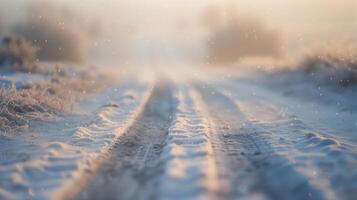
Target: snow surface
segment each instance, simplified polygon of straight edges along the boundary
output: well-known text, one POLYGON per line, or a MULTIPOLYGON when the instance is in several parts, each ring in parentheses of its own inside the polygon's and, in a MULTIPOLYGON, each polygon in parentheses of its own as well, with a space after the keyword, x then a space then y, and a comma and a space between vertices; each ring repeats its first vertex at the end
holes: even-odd
POLYGON ((24 133, 13 135, 1 136, 0 145, 1 150, 0 169, 0 198, 11 199, 47 199, 55 196, 56 190, 66 186, 67 182, 77 178, 85 170, 90 170, 98 164, 97 158, 107 153, 108 149, 115 139, 124 131, 126 127, 135 117, 140 110, 141 106, 145 100, 147 94, 150 89, 150 82, 134 81, 123 81, 123 84, 108 89, 94 98, 83 102, 79 106, 78 111, 64 119, 60 118, 53 123, 34 122, 33 127, 24 133))
MULTIPOLYGON (((129 199, 127 193, 135 193, 142 199, 334 199, 354 199, 357 193, 357 136, 356 92, 354 88, 339 92, 301 80, 294 84, 293 77, 286 77, 279 80, 256 76, 252 78, 229 76, 208 72, 190 71, 177 73, 165 74, 167 81, 163 83, 163 92, 159 89, 153 90, 155 84, 159 83, 157 76, 148 79, 140 73, 127 74, 126 78, 122 77, 119 85, 111 87, 92 98, 78 104, 73 115, 60 117, 53 122, 34 122, 28 132, 11 135, 3 135, 0 139, 0 199, 60 199, 76 197, 89 184, 96 181, 92 177, 121 174, 126 179, 115 179, 103 185, 126 185, 131 191, 120 190, 121 194, 112 197, 119 199, 129 199), (99 170, 104 163, 125 149, 116 145, 125 144, 125 140, 131 142, 127 149, 137 151, 135 159, 124 160, 116 158, 115 162, 122 162, 132 167, 138 163, 142 165, 125 174, 115 173, 115 166, 124 169, 119 163, 109 170, 99 170), (166 102, 172 93, 178 104, 171 102, 170 117, 168 128, 160 127, 158 121, 150 121, 170 103, 166 102), (156 132, 160 132, 160 144, 155 147, 135 138, 141 134, 149 140, 155 141, 156 132), (152 192, 146 193, 148 187, 152 192)), ((101 187, 90 187, 92 193, 100 193, 101 187)))

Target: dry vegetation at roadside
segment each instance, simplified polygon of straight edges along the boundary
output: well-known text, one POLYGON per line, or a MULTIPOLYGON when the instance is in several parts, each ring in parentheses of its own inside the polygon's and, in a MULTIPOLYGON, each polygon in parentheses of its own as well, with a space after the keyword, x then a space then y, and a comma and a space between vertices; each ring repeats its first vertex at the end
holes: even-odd
POLYGON ((94 93, 104 88, 105 84, 109 82, 111 75, 100 73, 91 69, 78 67, 74 65, 83 65, 86 61, 90 39, 101 38, 106 33, 104 23, 99 15, 90 15, 86 12, 82 12, 81 8, 72 4, 64 4, 60 2, 52 2, 42 0, 26 2, 24 15, 15 20, 6 19, 0 18, 0 75, 9 74, 14 77, 0 77, 0 84, 4 83, 0 89, 0 132, 12 132, 29 125, 30 120, 41 120, 71 111, 74 103, 81 98, 94 93), (26 82, 27 78, 31 79, 32 83, 26 82), (41 80, 37 81, 38 76, 41 80))
POLYGON ((67 97, 49 94, 47 88, 43 87, 39 88, 33 87, 34 88, 23 89, 19 90, 15 88, 9 89, 0 89, 0 124, 1 130, 6 132, 11 131, 15 131, 21 128, 27 127, 30 120, 39 119, 45 119, 49 117, 53 114, 57 114, 65 111, 68 109, 68 105, 72 104, 67 97))
POLYGON ((316 48, 310 48, 298 57, 294 57, 289 60, 283 60, 279 63, 272 64, 271 66, 263 65, 264 67, 257 68, 252 72, 259 74, 263 77, 263 82, 268 84, 273 83, 277 86, 284 86, 289 87, 290 84, 300 88, 303 84, 306 87, 310 86, 314 88, 316 87, 328 89, 337 92, 351 91, 352 92, 357 88, 357 52, 356 45, 347 45, 342 48, 336 45, 331 45, 326 48, 320 46, 316 48))
POLYGON ((50 80, 34 84, 28 84, 18 88, 13 87, 9 89, 4 88, 0 89, 0 132, 12 132, 28 126, 31 120, 44 120, 66 113, 70 113, 76 100, 77 100, 88 94, 93 93, 101 89, 104 85, 97 79, 93 75, 79 72, 77 76, 52 75, 50 80))
POLYGON ((38 57, 40 60, 53 61, 65 61, 80 62, 84 61, 87 55, 89 36, 87 32, 87 28, 83 19, 70 7, 62 7, 55 4, 43 1, 38 2, 33 2, 28 5, 25 21, 17 24, 14 29, 14 33, 23 37, 32 42, 35 46, 39 48, 38 57))
POLYGON ((345 87, 352 85, 357 85, 357 57, 353 57, 347 54, 340 54, 328 53, 321 55, 309 55, 304 58, 300 64, 301 68, 314 79, 321 82, 336 84, 345 87))
POLYGON ((11 37, 5 37, 0 43, 0 70, 29 73, 31 74, 36 73, 47 77, 45 81, 33 83, 27 83, 19 87, 5 88, 0 88, 0 132, 12 132, 28 126, 31 120, 43 120, 56 115, 71 111, 75 100, 88 93, 93 93, 103 86, 104 81, 98 79, 103 75, 93 71, 75 69, 64 64, 58 65, 53 63, 41 64, 37 62, 36 51, 38 50, 30 43, 21 38, 11 37))
POLYGON ((293 65, 292 69, 289 69, 288 72, 293 73, 302 73, 313 81, 323 85, 346 87, 354 85, 357 85, 357 52, 355 47, 347 47, 342 48, 336 47, 325 49, 321 48, 317 50, 310 51, 304 54, 304 56, 298 60, 298 64, 293 65))
POLYGON ((36 71, 36 67, 35 63, 37 60, 36 54, 37 52, 37 48, 32 45, 31 43, 26 41, 21 38, 11 37, 4 37, 0 43, 0 66, 2 67, 6 67, 11 68, 14 70, 26 72, 32 72, 36 71))
POLYGON ((215 7, 210 7, 202 14, 202 21, 204 26, 207 27, 208 36, 207 43, 207 58, 210 63, 215 64, 231 64, 246 58, 278 58, 282 56, 282 40, 280 32, 271 27, 261 19, 259 17, 240 15, 239 12, 232 8, 231 12, 226 12, 215 7))

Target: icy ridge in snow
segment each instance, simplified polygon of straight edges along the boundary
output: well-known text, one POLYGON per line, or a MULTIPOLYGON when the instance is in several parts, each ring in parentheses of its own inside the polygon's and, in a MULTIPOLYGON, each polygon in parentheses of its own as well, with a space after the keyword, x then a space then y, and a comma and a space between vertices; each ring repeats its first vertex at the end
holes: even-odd
POLYGON ((218 187, 217 171, 215 162, 213 158, 213 152, 208 133, 208 129, 206 121, 199 112, 187 87, 180 87, 178 94, 179 104, 178 111, 169 130, 167 144, 162 155, 165 168, 164 175, 160 178, 159 185, 160 183, 159 199, 198 199, 203 198, 205 199, 214 197, 214 194, 218 187))

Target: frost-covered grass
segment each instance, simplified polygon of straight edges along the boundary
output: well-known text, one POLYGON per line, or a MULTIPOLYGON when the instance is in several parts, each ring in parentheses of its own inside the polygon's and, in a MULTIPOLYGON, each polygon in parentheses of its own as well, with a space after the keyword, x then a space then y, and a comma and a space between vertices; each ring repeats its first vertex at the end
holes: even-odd
POLYGON ((313 53, 307 54, 303 57, 295 70, 301 70, 307 75, 315 81, 320 83, 336 85, 345 87, 357 84, 357 55, 355 51, 349 50, 344 51, 329 51, 322 53, 313 53))
POLYGON ((283 61, 263 67, 253 71, 267 78, 270 82, 274 82, 277 84, 281 84, 288 83, 298 85, 302 85, 302 83, 308 82, 316 84, 320 87, 325 87, 331 89, 336 89, 349 88, 357 86, 357 48, 352 46, 350 47, 341 48, 337 47, 325 49, 324 48, 314 49, 306 52, 299 57, 288 61, 283 61))
POLYGON ((14 87, 9 89, 4 88, 0 89, 0 132, 12 132, 28 126, 31 120, 45 120, 55 116, 58 116, 62 114, 69 113, 73 110, 73 106, 76 100, 80 99, 84 95, 95 92, 99 89, 100 85, 94 75, 78 72, 77 76, 61 75, 55 74, 51 76, 52 78, 46 81, 35 83, 29 83, 19 88, 14 87))
POLYGON ((12 131, 28 126, 30 120, 41 120, 45 119, 54 114, 66 111, 72 105, 72 101, 69 101, 69 96, 52 95, 46 87, 32 87, 25 89, 0 89, 0 130, 5 132, 12 131))
MULTIPOLYGON (((71 111, 75 100, 79 98, 84 94, 96 91, 103 81, 97 81, 100 75, 88 69, 75 69, 67 65, 50 63, 41 63, 37 62, 36 49, 32 44, 20 38, 12 37, 7 37, 0 41, 0 70, 11 70, 15 72, 25 72, 29 76, 34 73, 40 74, 45 77, 43 81, 37 81, 30 83, 21 80, 20 86, 8 88, 0 88, 0 132, 8 132, 15 131, 21 128, 28 126, 31 120, 42 120, 55 115, 71 111)), ((21 76, 17 73, 11 76, 21 76)))
MULTIPOLYGON (((47 119, 52 116, 71 111, 74 102, 85 94, 94 92, 102 86, 106 79, 100 80, 101 75, 91 69, 85 68, 76 68, 69 64, 64 63, 63 61, 56 63, 50 62, 46 63, 42 62, 38 62, 37 53, 37 48, 31 43, 22 38, 12 36, 10 37, 0 38, 0 73, 5 73, 9 71, 15 72, 10 76, 21 77, 20 72, 25 72, 28 77, 35 73, 45 78, 42 81, 28 82, 19 78, 20 86, 16 86, 0 88, 0 132, 11 132, 27 126, 31 120, 42 120, 47 119)), ((69 45, 76 45, 75 41, 59 41, 56 42, 73 43, 69 45)), ((72 40, 76 40, 76 38, 68 37, 72 40)))

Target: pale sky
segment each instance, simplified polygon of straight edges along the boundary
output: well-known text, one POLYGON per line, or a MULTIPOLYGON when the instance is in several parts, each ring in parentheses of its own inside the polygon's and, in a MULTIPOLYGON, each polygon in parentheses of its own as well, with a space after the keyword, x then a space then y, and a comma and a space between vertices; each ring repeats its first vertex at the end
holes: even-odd
MULTIPOLYGON (((93 10, 111 18, 112 27, 130 26, 137 31, 147 35, 157 35, 157 37, 174 37, 182 34, 195 36, 200 29, 199 18, 204 9, 210 6, 217 6, 224 10, 231 9, 231 7, 236 7, 238 12, 249 15, 260 17, 264 22, 281 31, 286 41, 286 46, 294 48, 304 42, 309 44, 314 43, 332 41, 336 41, 340 39, 356 39, 357 31, 357 0, 100 0, 79 0, 75 1, 71 0, 51 0, 56 2, 72 4, 75 2, 76 6, 85 11, 93 10)), ((1 12, 0 16, 10 19, 11 17, 22 16, 23 12, 24 4, 31 0, 0 0, 1 4, 1 12)))
POLYGON ((282 31, 288 39, 295 39, 299 37, 307 41, 323 39, 330 40, 336 38, 349 38, 356 37, 357 33, 357 0, 257 0, 201 0, 199 1, 191 0, 114 0, 101 3, 103 11, 107 11, 108 7, 113 10, 114 16, 119 16, 118 19, 123 18, 128 20, 139 27, 148 32, 153 31, 161 32, 170 31, 175 32, 174 27, 178 25, 185 25, 185 29, 193 31, 197 28, 200 16, 204 9, 209 6, 218 6, 224 9, 230 9, 231 6, 237 7, 238 12, 259 17, 268 24, 282 31))

